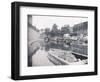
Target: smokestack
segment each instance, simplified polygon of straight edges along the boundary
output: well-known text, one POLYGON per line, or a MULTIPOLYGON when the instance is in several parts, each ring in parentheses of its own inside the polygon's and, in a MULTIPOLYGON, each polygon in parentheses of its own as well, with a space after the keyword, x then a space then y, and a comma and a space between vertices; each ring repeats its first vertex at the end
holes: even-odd
POLYGON ((32 25, 32 15, 28 15, 28 24, 31 25, 32 25))

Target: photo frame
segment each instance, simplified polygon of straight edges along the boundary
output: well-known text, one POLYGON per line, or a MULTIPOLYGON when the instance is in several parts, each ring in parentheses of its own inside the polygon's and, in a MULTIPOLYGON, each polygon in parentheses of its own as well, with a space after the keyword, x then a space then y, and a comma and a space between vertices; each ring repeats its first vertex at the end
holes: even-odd
POLYGON ((55 4, 41 3, 21 2, 12 2, 11 7, 11 78, 15 80, 35 79, 48 78, 67 77, 80 76, 97 75, 97 24, 97 7, 93 6, 87 6, 69 5, 55 4))

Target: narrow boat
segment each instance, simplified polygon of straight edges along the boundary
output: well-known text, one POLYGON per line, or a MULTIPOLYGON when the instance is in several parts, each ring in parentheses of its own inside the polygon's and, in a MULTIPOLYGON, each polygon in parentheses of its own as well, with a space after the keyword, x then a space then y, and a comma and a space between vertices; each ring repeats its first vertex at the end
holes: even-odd
POLYGON ((87 63, 87 59, 81 60, 82 59, 78 59, 74 56, 76 55, 73 55, 71 51, 67 51, 58 49, 50 49, 52 50, 48 51, 48 56, 47 56, 50 61, 56 65, 73 65, 77 64, 75 65, 81 64, 82 65, 87 63))

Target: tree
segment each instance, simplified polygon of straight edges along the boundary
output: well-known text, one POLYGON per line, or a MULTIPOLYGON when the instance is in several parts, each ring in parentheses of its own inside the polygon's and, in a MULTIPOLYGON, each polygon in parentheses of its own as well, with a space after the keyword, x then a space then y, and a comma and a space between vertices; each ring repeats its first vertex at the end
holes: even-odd
POLYGON ((69 35, 70 31, 70 26, 68 25, 63 25, 65 26, 61 27, 61 35, 67 34, 68 33, 69 35))
POLYGON ((48 36, 50 32, 50 28, 46 28, 45 30, 45 34, 48 36))
POLYGON ((58 35, 58 31, 59 31, 57 27, 58 27, 55 23, 52 27, 51 34, 53 36, 57 36, 58 35))

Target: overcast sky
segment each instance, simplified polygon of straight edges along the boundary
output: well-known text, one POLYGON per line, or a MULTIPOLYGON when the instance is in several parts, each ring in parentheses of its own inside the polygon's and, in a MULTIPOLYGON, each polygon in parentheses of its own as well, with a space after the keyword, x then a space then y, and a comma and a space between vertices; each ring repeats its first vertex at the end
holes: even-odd
POLYGON ((75 24, 77 24, 83 22, 88 21, 88 18, 76 17, 65 17, 51 16, 34 16, 33 14, 32 19, 32 25, 36 26, 38 29, 50 28, 51 29, 53 24, 57 23, 56 24, 58 25, 58 29, 59 29, 63 26, 66 25, 70 25, 71 27, 75 24))

